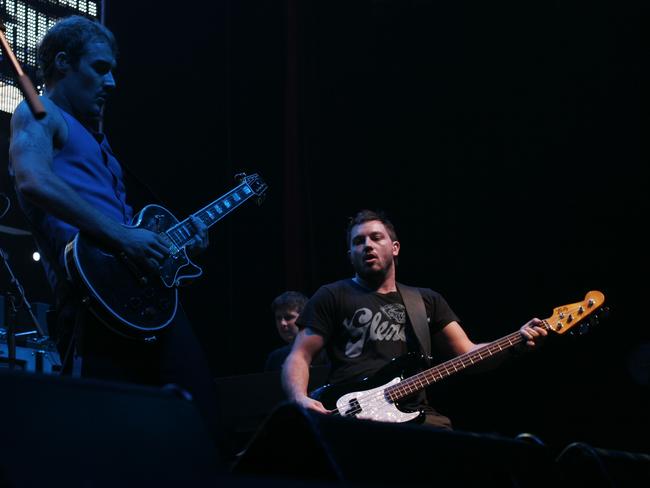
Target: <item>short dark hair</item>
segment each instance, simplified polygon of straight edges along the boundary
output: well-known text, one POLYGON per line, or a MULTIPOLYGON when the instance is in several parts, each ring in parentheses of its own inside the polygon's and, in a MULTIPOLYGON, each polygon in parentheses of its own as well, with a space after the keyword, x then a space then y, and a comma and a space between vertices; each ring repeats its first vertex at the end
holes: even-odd
POLYGON ((398 239, 395 228, 391 221, 386 216, 384 212, 380 210, 376 211, 364 209, 355 214, 354 216, 349 218, 346 235, 346 245, 349 249, 350 244, 352 228, 365 222, 372 221, 378 221, 382 223, 386 229, 392 241, 398 241, 398 239))
POLYGON ((76 15, 59 19, 47 32, 39 44, 37 54, 41 75, 46 83, 57 80, 57 73, 54 61, 57 53, 62 52, 67 53, 70 63, 76 67, 85 50, 88 43, 94 41, 103 41, 109 45, 115 56, 117 56, 117 44, 113 33, 100 22, 76 15))
POLYGON ((274 299, 271 304, 271 308, 274 313, 278 308, 295 309, 299 313, 301 313, 307 303, 308 299, 305 295, 299 292, 295 291, 286 291, 274 299))

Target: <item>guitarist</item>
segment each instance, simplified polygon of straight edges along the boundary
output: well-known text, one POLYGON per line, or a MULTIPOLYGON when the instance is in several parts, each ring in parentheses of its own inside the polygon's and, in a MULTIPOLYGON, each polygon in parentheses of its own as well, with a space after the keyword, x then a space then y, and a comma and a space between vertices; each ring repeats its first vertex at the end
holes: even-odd
MULTIPOLYGON (((49 29, 38 48, 38 59, 45 83, 45 94, 41 98, 48 114, 40 120, 35 119, 24 101, 12 115, 9 170, 14 179, 18 201, 31 225, 56 302, 56 323, 50 325, 50 333, 57 342, 66 373, 95 378, 153 385, 173 383, 190 392, 211 427, 216 432, 216 395, 206 359, 183 311, 179 309, 173 325, 153 343, 138 342, 118 336, 86 311, 66 279, 63 258, 65 246, 80 230, 118 252, 123 252, 142 267, 155 270, 167 251, 164 241, 156 234, 147 230, 124 227, 132 218, 134 212, 128 203, 122 170, 103 133, 99 131, 102 112, 107 98, 115 89, 114 71, 116 64, 117 48, 114 36, 104 25, 78 16, 72 16, 59 21, 49 29)), ((194 220, 198 235, 189 252, 206 249, 208 242, 207 229, 201 221, 194 220)))
MULTIPOLYGON (((322 403, 308 396, 309 365, 322 348, 326 348, 331 362, 330 383, 334 384, 361 379, 375 373, 394 358, 419 349, 417 337, 414 332, 396 281, 396 263, 401 248, 394 226, 384 215, 368 210, 362 210, 350 219, 347 234, 348 254, 355 273, 353 277, 322 286, 309 301, 297 321, 300 331, 283 368, 283 385, 290 398, 301 406, 323 414, 330 413, 322 403)), ((453 356, 463 354, 481 346, 474 343, 469 339, 451 308, 440 294, 430 289, 418 288, 424 304, 431 341, 435 348, 453 356)), ((425 410, 424 423, 435 427, 451 429, 451 421, 427 405, 425 396, 422 392, 404 406, 408 408, 425 410)), ((540 326, 541 320, 534 318, 519 329, 527 349, 535 348, 548 333, 540 326)))

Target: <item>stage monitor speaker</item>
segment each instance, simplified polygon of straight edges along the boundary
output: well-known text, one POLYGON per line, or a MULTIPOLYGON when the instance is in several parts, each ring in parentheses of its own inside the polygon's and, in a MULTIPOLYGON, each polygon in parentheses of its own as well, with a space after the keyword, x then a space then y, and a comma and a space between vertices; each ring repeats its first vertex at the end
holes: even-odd
POLYGON ((444 431, 425 426, 409 424, 393 424, 320 415, 291 404, 283 404, 274 411, 264 423, 233 467, 233 473, 330 482, 335 481, 396 486, 424 486, 447 487, 468 486, 531 487, 538 488, 551 486, 552 459, 546 447, 524 441, 491 435, 444 431))
MULTIPOLYGON (((226 442, 235 454, 241 451, 276 407, 286 401, 287 397, 281 385, 281 374, 279 370, 266 372, 215 378, 219 398, 230 399, 246 398, 247 402, 233 401, 223 402, 221 408, 226 442)), ((309 391, 325 384, 329 370, 327 366, 317 366, 310 368, 309 391)))
POLYGON ((194 405, 173 389, 162 389, 4 370, 0 372, 0 487, 47 486, 166 486, 176 483, 180 486, 203 486, 224 471, 217 449, 194 405))
POLYGON ((650 486, 650 454, 628 452, 616 450, 597 448, 584 443, 577 442, 569 445, 557 456, 557 464, 562 488, 581 486, 593 488, 608 488, 612 487, 627 488, 646 488, 650 486))

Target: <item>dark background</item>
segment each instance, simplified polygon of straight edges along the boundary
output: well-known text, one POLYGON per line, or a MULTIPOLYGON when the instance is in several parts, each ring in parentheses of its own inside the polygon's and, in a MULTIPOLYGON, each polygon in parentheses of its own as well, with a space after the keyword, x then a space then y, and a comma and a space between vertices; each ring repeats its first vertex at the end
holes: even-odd
MULTIPOLYGON (((183 218, 232 188, 236 172, 259 173, 270 187, 263 205, 247 204, 211 229, 211 248, 196 261, 204 267, 205 278, 183 291, 183 303, 208 354, 215 377, 260 372, 268 352, 281 344, 272 324, 270 301, 287 288, 311 294, 322 284, 350 275, 344 238, 347 217, 364 207, 385 210, 395 223, 402 246, 398 276, 402 282, 430 287, 444 294, 474 341, 490 341, 513 331, 532 317, 550 318, 554 307, 582 300, 587 290, 602 290, 612 311, 609 318, 581 338, 552 338, 542 350, 484 374, 450 379, 433 391, 439 409, 452 417, 458 429, 513 434, 528 430, 556 447, 578 440, 609 448, 648 451, 649 332, 646 324, 648 175, 648 7, 646 2, 500 2, 412 0, 302 1, 223 0, 215 2, 107 2, 106 22, 119 41, 118 91, 107 111, 104 125, 117 155, 152 191, 131 180, 136 208, 157 198, 183 218)), ((0 235, 32 301, 50 301, 40 269, 29 261, 30 238, 0 235)), ((25 227, 15 204, 2 223, 25 227)))

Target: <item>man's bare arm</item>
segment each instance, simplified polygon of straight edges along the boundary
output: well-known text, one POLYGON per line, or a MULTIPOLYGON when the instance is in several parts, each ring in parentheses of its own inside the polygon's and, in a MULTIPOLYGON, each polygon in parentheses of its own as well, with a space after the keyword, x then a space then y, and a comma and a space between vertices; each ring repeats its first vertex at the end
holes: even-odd
MULTIPOLYGON (((476 344, 472 342, 458 322, 454 321, 446 326, 436 334, 432 336, 436 346, 450 355, 455 356, 461 355, 487 345, 487 343, 482 343, 476 344)), ((541 320, 534 318, 520 328, 520 333, 524 342, 519 346, 521 351, 531 350, 540 345, 543 341, 547 334, 546 330, 540 326, 541 320)), ((483 362, 480 368, 471 368, 474 370, 481 370, 490 369, 501 363, 509 355, 503 354, 498 354, 491 357, 489 361, 483 362)))
POLYGON ((321 335, 308 328, 300 331, 295 340, 291 351, 284 363, 282 369, 282 384, 290 400, 291 400, 306 408, 322 413, 330 413, 319 401, 309 398, 308 396, 309 369, 313 359, 321 350, 324 346, 324 340, 321 335))
MULTIPOLYGON (((62 119, 58 119, 52 109, 48 109, 48 114, 43 120, 36 120, 23 102, 15 111, 11 121, 11 134, 10 153, 17 188, 25 198, 50 213, 111 246, 123 250, 129 255, 148 265, 150 258, 161 259, 166 251, 163 241, 155 234, 143 229, 130 229, 107 217, 85 201, 64 181, 51 170, 54 152, 54 141, 61 129, 62 119)), ((51 106, 51 101, 44 100, 51 106)))

